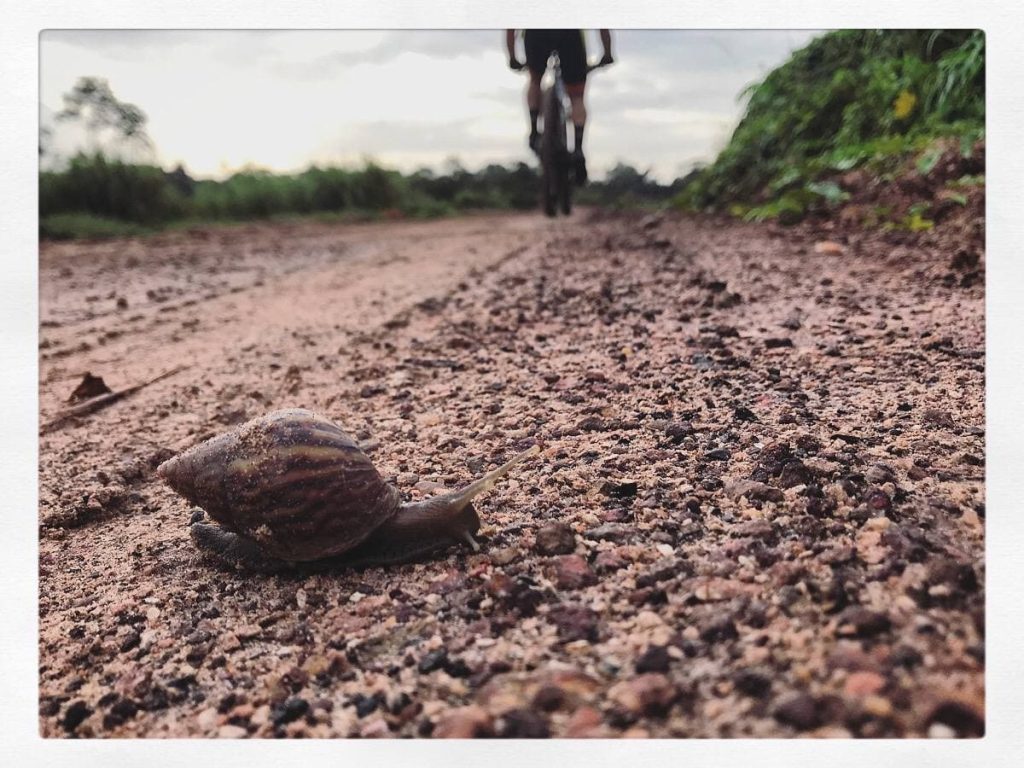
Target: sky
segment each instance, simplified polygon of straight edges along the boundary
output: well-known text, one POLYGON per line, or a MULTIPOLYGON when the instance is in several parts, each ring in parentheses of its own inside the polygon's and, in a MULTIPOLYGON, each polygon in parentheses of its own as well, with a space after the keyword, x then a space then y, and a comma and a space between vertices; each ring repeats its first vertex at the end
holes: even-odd
MULTIPOLYGON (((531 162, 524 95, 527 76, 508 69, 503 30, 369 31, 263 31, 49 30, 41 34, 40 86, 41 122, 47 127, 63 105, 62 97, 82 75, 107 79, 115 96, 144 110, 158 163, 168 169, 181 164, 195 177, 222 178, 249 164, 279 172, 302 170, 312 164, 360 165, 366 157, 406 173, 424 167, 442 171, 454 157, 472 171, 490 163, 531 162)), ((760 79, 819 33, 807 30, 612 30, 615 66, 591 74, 587 88, 588 121, 585 142, 589 170, 598 178, 618 162, 629 163, 665 183, 686 173, 697 163, 709 163, 726 143, 742 112, 741 90, 760 79)), ((84 131, 67 123, 57 124, 50 145, 57 156, 68 156, 88 144, 84 131)), ((588 55, 595 61, 602 53, 597 31, 587 31, 588 55)))

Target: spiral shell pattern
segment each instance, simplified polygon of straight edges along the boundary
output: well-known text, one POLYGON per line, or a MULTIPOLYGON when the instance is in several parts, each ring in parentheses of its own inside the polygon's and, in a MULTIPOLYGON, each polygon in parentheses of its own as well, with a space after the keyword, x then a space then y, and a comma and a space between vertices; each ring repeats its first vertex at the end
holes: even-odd
POLYGON ((354 440, 334 423, 307 410, 293 409, 272 412, 191 448, 159 466, 158 473, 175 490, 226 528, 255 540, 268 555, 291 561, 308 561, 340 554, 359 544, 399 510, 398 492, 384 481, 354 440))

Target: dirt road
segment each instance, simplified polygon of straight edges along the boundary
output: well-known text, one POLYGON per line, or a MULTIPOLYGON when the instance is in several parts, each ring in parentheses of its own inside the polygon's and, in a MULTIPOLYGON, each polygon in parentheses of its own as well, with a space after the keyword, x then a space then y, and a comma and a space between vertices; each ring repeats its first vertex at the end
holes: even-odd
POLYGON ((550 223, 533 216, 491 216, 427 223, 250 226, 89 245, 44 244, 41 255, 40 399, 43 419, 58 411, 86 370, 118 389, 181 363, 190 367, 116 405, 40 437, 40 728, 45 736, 791 736, 977 736, 984 729, 984 286, 971 254, 957 259, 926 242, 900 245, 877 236, 827 236, 718 222, 630 217, 550 223), (325 413, 363 443, 381 473, 414 499, 463 482, 538 439, 544 451, 480 501, 482 553, 454 549, 434 561, 392 568, 269 576, 232 572, 197 554, 188 536, 189 506, 156 479, 154 467, 175 452, 265 411, 295 405, 325 413))

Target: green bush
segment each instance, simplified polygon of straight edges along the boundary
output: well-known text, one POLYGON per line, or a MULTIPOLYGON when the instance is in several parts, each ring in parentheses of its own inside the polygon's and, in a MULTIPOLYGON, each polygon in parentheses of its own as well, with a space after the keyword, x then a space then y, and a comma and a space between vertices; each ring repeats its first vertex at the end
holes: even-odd
POLYGON ((984 33, 979 30, 842 30, 821 35, 743 93, 749 97, 744 114, 727 145, 712 164, 691 178, 676 203, 690 209, 725 209, 733 203, 757 204, 764 213, 774 205, 789 214, 819 198, 826 203, 836 203, 836 195, 818 194, 807 186, 825 175, 921 150, 936 136, 964 136, 968 141, 984 136, 984 33))
POLYGON ((118 160, 109 159, 98 153, 93 155, 80 154, 72 159, 64 172, 44 172, 40 174, 40 210, 42 216, 60 213, 85 213, 144 224, 155 224, 183 216, 186 209, 184 199, 175 187, 167 182, 161 169, 151 166, 126 164, 118 160))

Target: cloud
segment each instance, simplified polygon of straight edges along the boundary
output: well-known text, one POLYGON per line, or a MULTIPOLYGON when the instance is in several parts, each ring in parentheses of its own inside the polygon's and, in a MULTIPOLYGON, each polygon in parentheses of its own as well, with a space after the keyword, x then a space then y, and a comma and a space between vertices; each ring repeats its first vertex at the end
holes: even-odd
POLYGON ((498 30, 437 30, 433 31, 391 31, 372 33, 360 31, 337 31, 337 50, 322 52, 311 59, 274 62, 274 69, 282 76, 323 79, 332 78, 354 67, 389 63, 410 52, 437 59, 454 59, 462 57, 476 57, 492 51, 497 62, 503 60, 503 41, 498 30), (369 34, 375 34, 381 37, 374 45, 353 47, 346 45, 348 41, 369 34))

